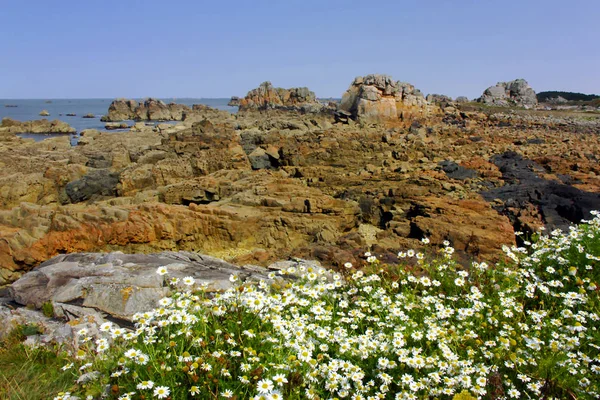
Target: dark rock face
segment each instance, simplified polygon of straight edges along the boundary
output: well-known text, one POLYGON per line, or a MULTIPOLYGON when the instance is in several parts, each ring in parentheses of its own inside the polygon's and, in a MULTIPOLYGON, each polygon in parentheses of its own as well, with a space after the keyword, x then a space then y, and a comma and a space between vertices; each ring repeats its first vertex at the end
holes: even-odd
POLYGON ((478 101, 486 104, 498 106, 507 106, 514 105, 527 108, 535 107, 538 103, 535 91, 531 87, 524 79, 517 79, 509 82, 500 82, 486 89, 481 97, 478 101))
POLYGON ((99 196, 115 196, 117 192, 116 188, 119 181, 119 173, 112 173, 107 170, 98 170, 89 173, 76 181, 69 182, 65 187, 65 192, 72 203, 76 203, 86 201, 99 196))
POLYGON ((506 152, 503 154, 494 156, 491 160, 501 171, 505 185, 482 193, 483 197, 490 202, 500 198, 505 204, 496 207, 499 212, 509 216, 516 230, 533 231, 528 220, 541 218, 548 229, 567 229, 570 224, 579 222, 583 219, 590 218, 590 211, 600 208, 600 194, 586 192, 568 184, 542 178, 538 175, 545 172, 544 168, 535 162, 524 158, 516 152, 506 152))
POLYGON ((240 98, 236 96, 232 96, 229 102, 228 101, 228 106, 235 106, 239 107, 240 105, 240 98))
POLYGON ((445 173, 448 178, 462 180, 473 178, 477 177, 478 175, 477 171, 461 166, 456 163, 452 161, 443 161, 438 163, 438 164, 442 169, 445 173))

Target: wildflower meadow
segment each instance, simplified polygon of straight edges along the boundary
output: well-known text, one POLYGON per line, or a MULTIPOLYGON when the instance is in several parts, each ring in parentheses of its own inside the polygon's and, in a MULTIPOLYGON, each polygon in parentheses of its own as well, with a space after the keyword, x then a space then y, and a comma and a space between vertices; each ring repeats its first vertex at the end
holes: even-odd
POLYGON ((233 288, 220 293, 209 293, 192 278, 170 279, 168 264, 157 271, 176 292, 161 301, 156 310, 136 315, 133 329, 121 328, 108 322, 100 326, 100 335, 91 335, 84 329, 78 333, 82 342, 79 352, 64 366, 79 382, 68 392, 58 394, 54 400, 111 398, 118 399, 417 399, 600 399, 600 306, 598 285, 600 280, 600 214, 594 211, 593 218, 565 232, 559 230, 525 240, 526 248, 505 248, 506 261, 493 265, 478 261, 467 267, 456 263, 450 242, 426 252, 411 250, 398 253, 398 265, 382 265, 376 255, 366 254, 368 265, 360 270, 347 263, 342 272, 309 266, 294 267, 271 273, 269 281, 242 282, 232 275, 233 288))

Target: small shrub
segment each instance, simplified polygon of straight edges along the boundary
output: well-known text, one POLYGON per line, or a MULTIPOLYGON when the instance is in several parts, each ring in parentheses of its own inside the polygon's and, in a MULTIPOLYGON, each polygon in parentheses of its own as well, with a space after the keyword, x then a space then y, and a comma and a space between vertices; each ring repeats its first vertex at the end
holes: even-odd
POLYGON ((48 302, 43 303, 41 308, 42 312, 45 316, 49 318, 53 318, 54 316, 54 309, 53 305, 51 301, 46 301, 48 302))

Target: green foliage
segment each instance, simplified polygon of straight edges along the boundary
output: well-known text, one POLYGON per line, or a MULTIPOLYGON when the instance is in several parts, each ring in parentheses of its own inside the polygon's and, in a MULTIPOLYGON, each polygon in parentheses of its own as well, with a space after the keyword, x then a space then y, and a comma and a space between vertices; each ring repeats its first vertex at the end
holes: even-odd
POLYGON ((41 308, 42 312, 46 317, 50 318, 54 317, 54 310, 53 305, 51 301, 46 301, 48 302, 43 303, 41 308))
POLYGON ((546 91, 537 93, 538 102, 546 102, 551 99, 559 97, 559 96, 569 101, 591 101, 596 99, 600 99, 600 95, 578 93, 576 92, 551 91, 550 91, 546 91))

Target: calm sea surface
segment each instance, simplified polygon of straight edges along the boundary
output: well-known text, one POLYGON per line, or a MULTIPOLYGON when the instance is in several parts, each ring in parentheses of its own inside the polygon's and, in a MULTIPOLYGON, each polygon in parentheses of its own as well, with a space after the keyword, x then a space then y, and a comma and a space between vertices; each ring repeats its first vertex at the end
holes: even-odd
MULTIPOLYGON (((0 99, 0 119, 7 117, 21 121, 25 121, 46 118, 50 120, 57 119, 66 122, 80 132, 86 129, 96 129, 103 130, 105 123, 100 121, 100 117, 107 114, 108 108, 113 99, 0 99), (44 109, 50 113, 50 117, 43 117, 38 114, 44 109), (96 118, 91 119, 81 117, 89 113, 94 114, 96 118), (69 116, 65 114, 75 114, 75 116, 69 116), (5 107, 8 105, 17 107, 5 107)), ((190 106, 194 104, 203 104, 215 108, 232 112, 237 112, 237 107, 227 106, 229 98, 162 98, 165 103, 173 102, 190 106)), ((40 140, 56 135, 21 134, 22 137, 29 137, 40 140)), ((135 99, 139 101, 144 99, 135 99)))

